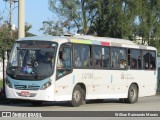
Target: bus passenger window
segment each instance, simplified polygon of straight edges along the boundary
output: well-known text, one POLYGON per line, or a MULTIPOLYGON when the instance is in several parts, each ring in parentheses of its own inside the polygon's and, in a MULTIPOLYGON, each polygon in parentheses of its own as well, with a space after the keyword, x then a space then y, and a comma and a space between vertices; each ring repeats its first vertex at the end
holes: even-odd
POLYGON ((102 66, 102 47, 100 46, 94 46, 94 53, 93 53, 94 55, 93 60, 95 69, 96 68, 101 68, 102 66))
POLYGON ((77 56, 75 59, 75 66, 77 67, 81 67, 81 63, 80 56, 77 56))
POLYGON ((103 49, 102 47, 102 55, 103 59, 102 63, 102 67, 107 68, 109 68, 110 64, 110 52, 108 47, 104 47, 103 49))
POLYGON ((138 63, 138 69, 141 69, 142 67, 142 52, 140 51, 139 50, 138 54, 137 58, 138 57, 137 63, 138 61, 137 65, 138 63))
POLYGON ((142 55, 143 53, 143 69, 149 69, 149 51, 143 51, 142 55))
POLYGON ((78 68, 82 66, 82 58, 81 49, 81 45, 74 45, 74 51, 73 49, 74 53, 74 67, 78 68))
POLYGON ((57 77, 60 77, 68 73, 71 69, 71 52, 70 47, 63 47, 65 48, 60 48, 59 55, 57 61, 57 77))
POLYGON ((130 61, 130 68, 132 69, 136 69, 137 67, 137 63, 135 59, 131 58, 130 61))
POLYGON ((126 57, 127 59, 126 55, 127 57, 126 49, 122 48, 112 48, 111 55, 112 53, 111 62, 111 67, 115 69, 125 69, 127 66, 127 62, 126 57))
POLYGON ((156 67, 156 53, 154 52, 150 52, 150 69, 155 69, 156 67))
POLYGON ((81 45, 75 44, 74 47, 74 67, 79 68, 87 68, 91 66, 91 47, 88 45, 81 45))
POLYGON ((118 68, 118 54, 116 50, 116 49, 113 48, 112 51, 111 55, 112 54, 111 60, 111 64, 112 68, 118 68))
POLYGON ((85 46, 87 47, 83 48, 84 53, 83 56, 84 60, 83 58, 83 67, 86 67, 84 68, 89 67, 90 67, 91 63, 90 65, 91 61, 90 55, 91 57, 90 53, 90 49, 89 46, 85 46))
POLYGON ((129 59, 130 63, 130 69, 141 69, 141 51, 139 50, 132 50, 131 48, 130 53, 130 61, 129 59))

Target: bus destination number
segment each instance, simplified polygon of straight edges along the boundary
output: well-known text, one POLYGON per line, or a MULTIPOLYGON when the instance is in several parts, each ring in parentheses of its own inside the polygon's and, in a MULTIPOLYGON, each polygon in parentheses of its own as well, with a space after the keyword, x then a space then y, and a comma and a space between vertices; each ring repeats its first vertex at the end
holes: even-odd
POLYGON ((93 73, 82 73, 82 79, 93 79, 93 73))

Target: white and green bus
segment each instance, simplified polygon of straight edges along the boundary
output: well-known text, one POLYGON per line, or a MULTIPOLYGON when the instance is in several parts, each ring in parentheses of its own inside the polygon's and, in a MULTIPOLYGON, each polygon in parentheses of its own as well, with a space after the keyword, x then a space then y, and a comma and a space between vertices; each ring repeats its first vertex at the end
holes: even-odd
POLYGON ((138 97, 150 96, 156 94, 157 84, 157 73, 156 60, 157 52, 156 48, 149 46, 145 46, 136 44, 128 40, 112 38, 81 35, 77 35, 73 36, 42 36, 28 37, 16 40, 12 47, 9 58, 6 72, 7 72, 5 89, 6 91, 6 98, 11 99, 28 100, 34 105, 39 105, 43 103, 43 101, 69 101, 71 106, 79 106, 87 100, 119 99, 122 101, 129 103, 134 103, 138 101, 138 97))

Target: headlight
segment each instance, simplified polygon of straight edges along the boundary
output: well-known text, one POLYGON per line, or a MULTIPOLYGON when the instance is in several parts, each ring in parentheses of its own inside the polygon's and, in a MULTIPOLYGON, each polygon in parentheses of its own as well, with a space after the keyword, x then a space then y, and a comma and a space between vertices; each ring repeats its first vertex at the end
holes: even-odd
POLYGON ((12 83, 7 79, 6 80, 6 84, 10 87, 8 88, 13 88, 12 83))
POLYGON ((51 86, 51 82, 48 82, 44 84, 41 88, 41 90, 44 90, 50 86, 51 86))

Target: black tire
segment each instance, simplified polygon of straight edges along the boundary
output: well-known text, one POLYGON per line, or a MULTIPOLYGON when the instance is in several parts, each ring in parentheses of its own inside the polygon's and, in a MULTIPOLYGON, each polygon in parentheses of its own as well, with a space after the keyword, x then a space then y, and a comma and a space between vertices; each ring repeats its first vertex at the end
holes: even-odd
POLYGON ((33 101, 30 103, 34 106, 40 106, 44 103, 41 101, 33 101))
POLYGON ((73 90, 72 95, 72 100, 69 102, 70 106, 75 107, 77 107, 81 105, 85 98, 85 94, 84 90, 79 86, 81 85, 76 85, 73 90))
POLYGON ((131 103, 136 103, 138 100, 138 90, 137 85, 133 84, 132 84, 129 89, 128 93, 128 97, 129 98, 125 99, 125 102, 129 103, 133 104, 131 103))
POLYGON ((81 88, 82 92, 82 104, 81 102, 82 105, 86 104, 86 102, 85 98, 86 94, 85 90, 81 88))

